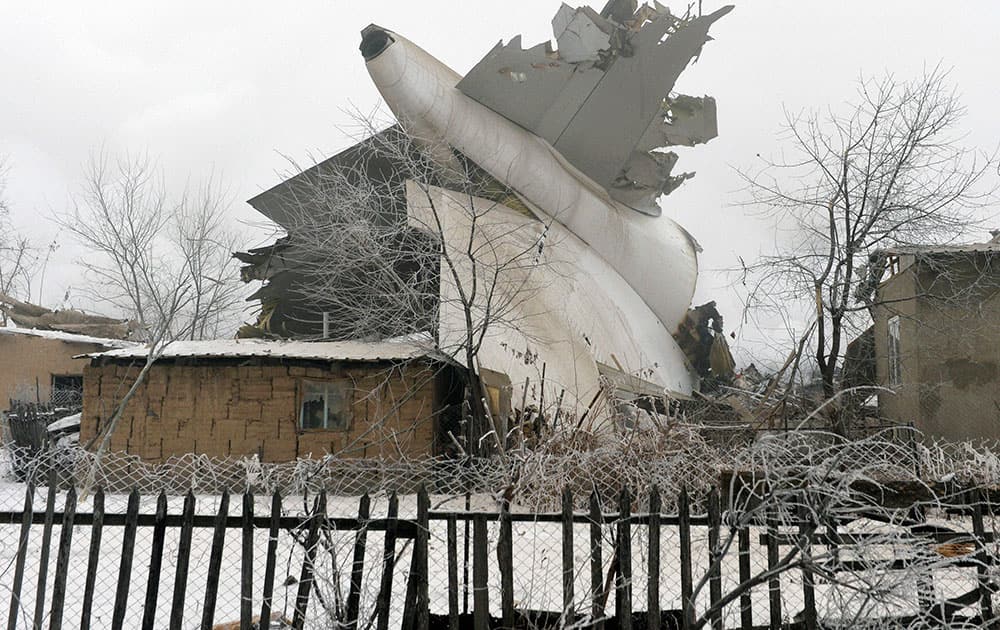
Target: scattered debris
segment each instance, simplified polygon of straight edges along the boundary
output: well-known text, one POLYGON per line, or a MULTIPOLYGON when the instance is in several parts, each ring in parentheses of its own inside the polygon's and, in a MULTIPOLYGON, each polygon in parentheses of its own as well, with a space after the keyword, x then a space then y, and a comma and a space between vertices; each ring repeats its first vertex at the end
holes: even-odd
POLYGON ((128 339, 137 329, 136 322, 93 315, 74 309, 54 310, 17 300, 0 292, 0 310, 12 321, 20 327, 56 331, 110 339, 128 339))

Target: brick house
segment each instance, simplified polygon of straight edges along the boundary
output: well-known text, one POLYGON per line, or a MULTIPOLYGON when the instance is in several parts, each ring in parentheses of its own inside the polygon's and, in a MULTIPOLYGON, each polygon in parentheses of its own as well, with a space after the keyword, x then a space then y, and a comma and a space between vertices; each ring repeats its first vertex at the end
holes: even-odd
MULTIPOLYGON (((130 452, 154 463, 187 452, 219 457, 258 456, 262 461, 275 462, 330 453, 345 457, 417 458, 444 454, 449 447, 448 431, 460 436, 461 385, 453 365, 419 344, 399 343, 262 341, 246 339, 178 342, 168 345, 127 405, 122 420, 111 437, 110 450, 130 452)), ((87 444, 102 428, 146 362, 144 347, 92 354, 84 373, 84 403, 80 444, 87 444)))
MULTIPOLYGON (((1000 236, 989 242, 966 245, 897 247, 880 251, 872 257, 873 278, 878 278, 872 312, 874 323, 868 342, 873 365, 867 369, 868 378, 881 387, 878 396, 880 415, 889 420, 912 424, 927 436, 955 440, 1000 440, 1000 236)), ((863 337, 855 345, 863 345, 863 337)))
POLYGON ((59 331, 4 327, 0 327, 0 412, 8 411, 10 402, 38 403, 79 404, 82 391, 83 368, 87 362, 73 358, 80 355, 129 346, 131 342, 114 339, 107 339, 59 331))

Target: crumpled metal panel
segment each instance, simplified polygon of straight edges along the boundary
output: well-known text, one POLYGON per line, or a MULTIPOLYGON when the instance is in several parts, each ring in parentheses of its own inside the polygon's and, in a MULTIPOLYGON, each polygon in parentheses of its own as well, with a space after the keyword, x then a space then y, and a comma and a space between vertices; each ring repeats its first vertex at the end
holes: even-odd
POLYGON ((546 43, 524 50, 518 36, 505 45, 501 42, 457 84, 458 90, 550 142, 569 163, 609 192, 613 198, 647 214, 659 215, 656 197, 673 189, 691 175, 675 176, 664 168, 649 169, 651 162, 664 167, 664 159, 654 155, 645 159, 637 155, 675 144, 689 146, 710 140, 716 133, 715 101, 709 98, 668 97, 681 72, 699 55, 712 24, 731 10, 731 6, 685 21, 674 16, 660 4, 637 6, 633 0, 611 0, 599 16, 587 6, 576 10, 563 4, 552 23, 560 49, 554 50, 546 43), (640 171, 656 179, 633 179, 628 174, 640 171))

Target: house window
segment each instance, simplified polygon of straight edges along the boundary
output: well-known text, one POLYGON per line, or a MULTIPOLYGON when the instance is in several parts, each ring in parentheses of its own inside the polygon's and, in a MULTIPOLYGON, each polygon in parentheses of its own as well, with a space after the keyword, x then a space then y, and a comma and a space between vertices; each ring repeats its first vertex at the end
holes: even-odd
POLYGON ((352 401, 351 396, 351 390, 348 383, 342 382, 302 381, 301 388, 302 393, 300 410, 299 425, 302 430, 314 430, 347 431, 350 426, 352 401))
POLYGON ((896 386, 901 384, 902 380, 902 369, 900 353, 900 325, 899 316, 893 316, 888 321, 888 378, 890 386, 896 386))
POLYGON ((82 404, 83 382, 83 377, 79 375, 52 375, 51 402, 58 406, 78 406, 82 404))

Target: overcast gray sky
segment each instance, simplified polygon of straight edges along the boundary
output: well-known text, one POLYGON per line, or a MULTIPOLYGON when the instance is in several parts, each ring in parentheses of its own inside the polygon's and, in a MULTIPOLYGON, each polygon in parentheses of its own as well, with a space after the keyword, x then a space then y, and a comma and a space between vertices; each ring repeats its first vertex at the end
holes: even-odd
MULTIPOLYGON (((361 2, 306 0, 290 3, 251 1, 138 0, 96 3, 1 1, 0 7, 0 149, 10 163, 7 194, 16 224, 40 243, 58 236, 47 216, 68 208, 88 155, 103 144, 109 151, 147 151, 158 159, 170 186, 179 188, 215 172, 232 190, 234 222, 257 219, 244 200, 275 184, 289 168, 286 155, 302 162, 329 155, 349 144, 350 109, 373 110, 380 102, 358 51, 359 31, 371 21, 399 32, 463 74, 499 40, 523 33, 526 46, 549 38, 558 0, 451 0, 361 2)), ((703 244, 702 273, 695 302, 718 299, 731 324, 738 324, 739 304, 717 271, 772 247, 769 227, 738 206, 740 184, 733 168, 753 166, 756 154, 780 155, 783 110, 837 106, 852 98, 858 77, 890 71, 906 79, 937 63, 953 68, 951 77, 967 107, 967 145, 992 150, 1000 141, 1000 75, 995 66, 1000 57, 1000 2, 981 0, 948 5, 909 0, 856 2, 770 1, 736 2, 736 9, 714 26, 702 58, 681 76, 677 91, 718 98, 720 137, 705 146, 681 151, 680 169, 698 171, 697 177, 662 201, 666 214, 680 221, 703 244)), ((42 300, 55 306, 82 281, 72 263, 81 251, 59 236, 60 248, 48 268, 42 300)), ((247 247, 267 238, 259 231, 248 230, 247 247)), ((724 3, 705 0, 706 12, 724 3)))

